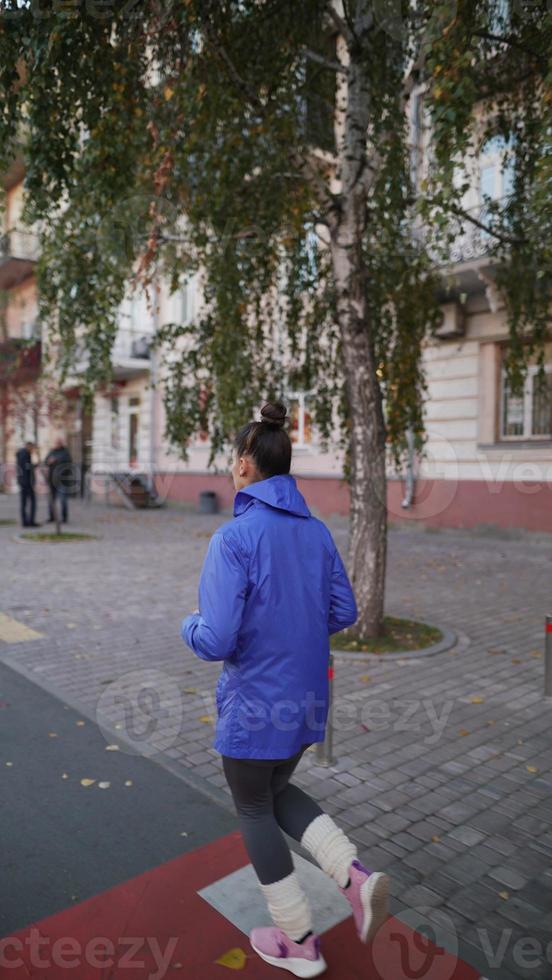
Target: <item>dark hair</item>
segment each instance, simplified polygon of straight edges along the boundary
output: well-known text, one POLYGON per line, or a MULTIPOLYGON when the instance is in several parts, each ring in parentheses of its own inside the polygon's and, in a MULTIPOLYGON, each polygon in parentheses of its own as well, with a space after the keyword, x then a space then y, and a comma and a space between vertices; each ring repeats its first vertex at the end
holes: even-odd
POLYGON ((235 438, 235 448, 238 456, 249 455, 253 458, 258 471, 265 478, 281 474, 288 474, 290 469, 292 448, 290 438, 284 427, 287 420, 286 407, 280 403, 267 403, 261 410, 261 421, 255 421, 248 423, 240 429, 235 438))

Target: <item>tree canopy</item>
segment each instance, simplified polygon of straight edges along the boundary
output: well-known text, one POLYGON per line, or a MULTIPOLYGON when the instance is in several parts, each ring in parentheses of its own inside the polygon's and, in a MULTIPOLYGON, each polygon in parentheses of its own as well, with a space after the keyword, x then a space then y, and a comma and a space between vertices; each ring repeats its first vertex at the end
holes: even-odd
POLYGON ((284 384, 309 390, 320 430, 327 435, 337 404, 346 423, 333 278, 328 250, 313 247, 332 210, 342 207, 339 185, 343 148, 337 144, 334 123, 341 99, 346 113, 348 68, 336 51, 336 34, 344 35, 349 52, 364 65, 368 136, 364 164, 377 170, 364 202, 363 267, 376 363, 386 396, 388 438, 397 446, 408 425, 422 432, 420 342, 438 316, 435 244, 446 247, 462 221, 452 165, 474 152, 472 119, 485 105, 485 131, 509 139, 516 166, 511 199, 493 203, 487 215, 508 309, 516 365, 523 365, 528 334, 538 344, 546 333, 550 279, 550 89, 551 13, 546 3, 446 2, 416 3, 347 2, 343 8, 317 0, 185 0, 65 4, 41 3, 3 2, 0 20, 1 164, 6 167, 19 144, 26 160, 27 217, 42 227, 42 257, 39 269, 41 313, 62 343, 64 368, 70 369, 76 349, 88 351, 87 382, 94 385, 110 376, 110 352, 117 330, 117 310, 130 277, 147 282, 161 270, 176 288, 193 270, 202 269, 206 306, 197 323, 166 325, 161 335, 171 348, 177 336, 187 337, 181 357, 171 360, 166 394, 169 436, 181 448, 196 428, 209 428, 216 448, 263 397, 281 394, 284 384), (419 84, 432 129, 430 166, 420 184, 408 122, 408 97, 419 84), (430 231, 422 240, 411 232, 421 215, 430 231))

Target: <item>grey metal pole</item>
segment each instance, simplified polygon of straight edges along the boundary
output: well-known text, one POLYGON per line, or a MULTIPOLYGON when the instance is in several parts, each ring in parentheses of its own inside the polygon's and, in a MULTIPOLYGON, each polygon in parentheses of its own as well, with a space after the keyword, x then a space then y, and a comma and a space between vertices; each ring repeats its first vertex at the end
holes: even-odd
MULTIPOLYGON (((156 402, 157 398, 157 354, 156 350, 150 347, 150 437, 149 470, 149 488, 152 495, 155 494, 155 480, 157 449, 156 443, 157 433, 157 406, 156 402)), ((158 279, 154 279, 154 287, 153 330, 156 339, 159 327, 159 318, 160 288, 158 279)))
POLYGON ((401 503, 402 508, 409 508, 412 504, 414 493, 414 434, 413 430, 410 426, 406 432, 406 436, 408 448, 407 466, 405 495, 401 503))
POLYGON ((546 616, 545 633, 545 661, 544 684, 544 698, 552 700, 552 616, 546 616))
POLYGON ((330 653, 328 669, 329 699, 329 706, 325 737, 323 742, 317 743, 316 750, 316 759, 318 764, 324 766, 329 766, 333 764, 333 692, 334 670, 334 661, 333 654, 330 653))

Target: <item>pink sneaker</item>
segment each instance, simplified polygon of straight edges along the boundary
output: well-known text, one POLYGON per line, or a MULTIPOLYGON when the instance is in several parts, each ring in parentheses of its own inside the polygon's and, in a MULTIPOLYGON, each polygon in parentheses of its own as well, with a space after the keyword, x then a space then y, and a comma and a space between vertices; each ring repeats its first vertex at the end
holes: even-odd
POLYGON ((383 873, 371 872, 355 859, 348 870, 351 881, 349 888, 339 888, 351 904, 357 930, 360 940, 364 943, 369 943, 389 916, 389 877, 383 873))
POLYGON ((270 965, 286 969, 297 977, 304 978, 316 977, 326 970, 327 965, 320 951, 320 938, 314 934, 300 944, 293 941, 279 927, 260 927, 252 930, 250 937, 251 946, 258 955, 270 965))

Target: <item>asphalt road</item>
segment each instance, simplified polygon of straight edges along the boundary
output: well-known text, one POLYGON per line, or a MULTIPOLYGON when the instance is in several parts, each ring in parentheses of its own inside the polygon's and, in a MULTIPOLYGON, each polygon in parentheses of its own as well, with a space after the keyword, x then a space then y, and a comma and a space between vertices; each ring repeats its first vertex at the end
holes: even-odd
POLYGON ((53 696, 0 662, 0 819, 2 830, 2 849, 0 859, 0 936, 4 936, 237 829, 232 814, 149 759, 119 751, 106 751, 107 742, 98 727, 53 696), (96 779, 91 786, 82 786, 81 779, 96 779), (105 789, 98 787, 99 781, 111 784, 105 789))

